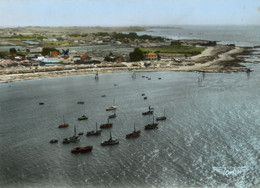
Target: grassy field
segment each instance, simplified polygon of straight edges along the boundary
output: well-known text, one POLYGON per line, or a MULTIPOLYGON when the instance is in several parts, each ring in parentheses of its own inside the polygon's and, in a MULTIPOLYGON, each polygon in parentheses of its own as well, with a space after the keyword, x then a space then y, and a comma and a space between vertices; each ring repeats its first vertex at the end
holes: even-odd
POLYGON ((44 39, 45 37, 44 36, 35 34, 36 35, 16 35, 8 37, 3 37, 1 38, 10 39, 44 39))
POLYGON ((57 46, 62 45, 66 45, 72 43, 68 41, 58 41, 56 42, 46 42, 43 44, 48 45, 59 45, 57 46))
POLYGON ((141 51, 145 53, 149 52, 166 53, 173 53, 189 55, 194 55, 199 54, 206 49, 202 47, 189 46, 185 46, 181 44, 172 44, 169 46, 164 46, 154 47, 144 48, 140 48, 141 51))

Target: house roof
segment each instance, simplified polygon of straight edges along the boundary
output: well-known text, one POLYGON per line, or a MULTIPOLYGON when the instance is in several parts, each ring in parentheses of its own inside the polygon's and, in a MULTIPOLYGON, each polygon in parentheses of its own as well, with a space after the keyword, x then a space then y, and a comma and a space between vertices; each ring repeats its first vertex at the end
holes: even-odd
POLYGON ((157 54, 152 52, 148 53, 147 52, 146 56, 157 56, 157 54))

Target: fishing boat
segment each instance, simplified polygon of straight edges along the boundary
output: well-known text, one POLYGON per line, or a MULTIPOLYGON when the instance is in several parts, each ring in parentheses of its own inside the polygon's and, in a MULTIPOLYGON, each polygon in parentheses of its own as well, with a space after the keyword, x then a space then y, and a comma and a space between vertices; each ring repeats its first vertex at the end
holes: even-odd
POLYGON ((63 124, 59 125, 58 128, 64 128, 69 126, 69 124, 66 124, 65 121, 64 114, 63 116, 63 124))
POLYGON ((100 78, 98 76, 98 72, 96 72, 95 76, 95 80, 96 79, 100 78))
POLYGON ((144 99, 145 101, 147 98, 147 96, 145 96, 144 99))
POLYGON ((115 100, 113 100, 113 105, 111 106, 106 107, 106 111, 116 110, 117 108, 117 106, 115 106, 115 100))
POLYGON ((44 103, 42 102, 40 102, 39 105, 44 105, 44 103))
POLYGON ((53 139, 49 141, 51 142, 49 143, 57 143, 59 141, 55 139, 53 139))
POLYGON ((111 119, 116 118, 116 114, 114 110, 114 114, 110 115, 109 114, 109 119, 111 119))
POLYGON ((164 109, 164 116, 158 117, 157 116, 156 121, 161 121, 166 120, 165 111, 164 109))
POLYGON ((158 123, 154 123, 154 116, 153 119, 153 123, 152 124, 148 124, 145 126, 145 130, 156 129, 158 128, 158 123))
POLYGON ((78 102, 76 103, 78 104, 84 104, 84 101, 80 101, 78 102))
POLYGON ((111 128, 113 125, 113 123, 109 123, 109 119, 108 117, 108 122, 106 124, 102 124, 101 123, 100 128, 111 128))
POLYGON ((110 139, 101 143, 102 146, 112 145, 119 144, 119 140, 117 139, 113 139, 111 135, 111 131, 110 134, 110 139))
POLYGON ((68 144, 72 142, 76 142, 80 140, 80 136, 78 135, 76 135, 76 128, 74 125, 74 135, 68 138, 64 138, 63 140, 63 144, 68 144))
POLYGON ((80 120, 87 120, 89 118, 87 116, 83 115, 77 119, 80 120))
POLYGON ((92 130, 92 131, 87 132, 86 136, 89 136, 96 135, 94 136, 101 135, 102 130, 97 130, 97 122, 96 124, 96 131, 92 130))
POLYGON ((133 72, 132 77, 133 78, 135 79, 136 78, 136 74, 137 73, 133 72))
POLYGON ((140 94, 143 96, 145 96, 145 93, 140 94))
POLYGON ((93 148, 93 146, 88 146, 84 147, 76 147, 71 150, 71 153, 84 153, 91 152, 93 148))
POLYGON ((148 111, 142 113, 142 115, 152 115, 153 113, 154 108, 151 108, 149 105, 148 111))
POLYGON ((131 133, 126 135, 126 138, 132 138, 139 137, 141 133, 140 129, 139 131, 136 131, 135 128, 135 124, 134 127, 134 131, 131 133))

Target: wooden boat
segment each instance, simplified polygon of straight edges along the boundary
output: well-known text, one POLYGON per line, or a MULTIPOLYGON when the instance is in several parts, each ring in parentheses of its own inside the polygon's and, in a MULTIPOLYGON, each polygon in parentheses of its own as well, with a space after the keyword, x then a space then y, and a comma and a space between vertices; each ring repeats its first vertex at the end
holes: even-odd
POLYGON ((101 123, 100 128, 111 128, 113 125, 113 123, 109 123, 109 119, 108 117, 108 122, 106 124, 102 124, 101 123))
POLYGON ((98 76, 98 72, 96 72, 95 77, 96 81, 99 77, 98 76))
POLYGON ((139 137, 141 133, 140 129, 139 131, 136 131, 135 128, 135 124, 134 127, 134 131, 131 133, 126 135, 126 138, 132 138, 139 137))
POLYGON ((110 134, 110 139, 101 143, 102 146, 112 145, 119 144, 119 140, 117 139, 113 139, 111 135, 111 131, 110 134))
POLYGON ((87 132, 86 136, 89 136, 96 135, 94 136, 101 135, 102 130, 97 130, 97 122, 96 124, 96 131, 92 130, 92 131, 87 132))
POLYGON ((117 106, 115 106, 115 100, 113 100, 113 105, 111 106, 106 107, 106 111, 116 110, 117 108, 117 106))
POLYGON ((72 153, 84 153, 91 152, 93 148, 93 146, 87 146, 85 147, 77 147, 72 149, 71 152, 72 153))
POLYGON ((158 128, 158 123, 154 123, 154 116, 153 119, 153 123, 152 124, 148 124, 145 126, 145 130, 156 129, 158 128))
POLYGON ((110 115, 109 114, 109 119, 111 119, 116 118, 116 114, 114 110, 114 114, 110 115))
POLYGON ((165 111, 164 109, 164 116, 158 117, 157 116, 156 121, 161 121, 166 120, 165 111))
POLYGON ((53 139, 49 141, 51 142, 49 143, 57 143, 59 141, 55 139, 53 139))
POLYGON ((68 144, 72 142, 78 142, 80 140, 80 136, 78 135, 76 135, 76 128, 74 125, 74 135, 68 138, 64 138, 62 143, 64 144, 68 144))
POLYGON ((149 108, 149 110, 145 112, 142 113, 142 115, 152 115, 153 113, 154 108, 152 108, 149 106, 148 110, 149 108))
POLYGON ((116 110, 117 108, 117 106, 108 106, 110 107, 106 107, 106 111, 116 110))
POLYGON ((83 115, 77 119, 80 120, 87 120, 89 118, 87 116, 83 115))
POLYGON ((64 128, 69 126, 69 124, 66 124, 65 121, 64 114, 63 116, 63 124, 59 125, 58 128, 64 128))

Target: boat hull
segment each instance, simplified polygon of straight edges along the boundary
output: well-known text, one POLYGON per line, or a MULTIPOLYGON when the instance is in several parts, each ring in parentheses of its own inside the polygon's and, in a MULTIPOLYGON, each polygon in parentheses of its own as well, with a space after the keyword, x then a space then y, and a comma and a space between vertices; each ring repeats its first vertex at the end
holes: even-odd
POLYGON ((145 126, 145 130, 156 129, 158 128, 158 124, 149 124, 145 126))
POLYGON ((77 147, 72 149, 71 152, 72 153, 87 153, 92 151, 93 147, 94 146, 88 146, 86 147, 77 147))
POLYGON ((65 128, 69 126, 69 124, 62 124, 57 127, 59 128, 65 128))
POLYGON ((166 117, 158 117, 157 116, 156 121, 161 121, 166 120, 166 117))
POLYGON ((119 140, 115 140, 111 141, 105 141, 101 143, 101 147, 102 146, 114 145, 119 144, 119 140))
POLYGON ((126 138, 135 138, 140 136, 141 132, 142 131, 137 131, 126 135, 126 138))
POLYGON ((106 128, 111 128, 113 125, 113 123, 107 123, 109 124, 104 124, 100 125, 100 128, 103 128, 101 129, 106 128))

